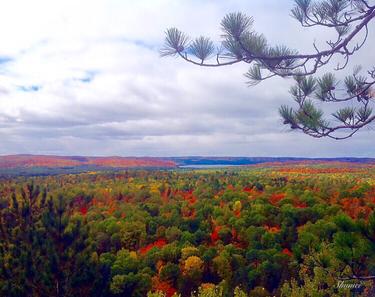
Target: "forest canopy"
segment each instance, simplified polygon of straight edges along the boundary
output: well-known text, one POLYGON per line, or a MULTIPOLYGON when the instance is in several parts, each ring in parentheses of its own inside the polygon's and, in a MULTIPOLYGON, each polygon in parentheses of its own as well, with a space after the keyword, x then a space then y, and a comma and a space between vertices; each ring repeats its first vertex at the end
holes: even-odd
POLYGON ((375 168, 370 165, 286 165, 267 168, 207 170, 137 170, 26 178, 3 178, 0 187, 0 296, 136 296, 324 296, 371 296, 375 271, 375 215, 375 168), (347 288, 352 283, 359 288, 347 288))

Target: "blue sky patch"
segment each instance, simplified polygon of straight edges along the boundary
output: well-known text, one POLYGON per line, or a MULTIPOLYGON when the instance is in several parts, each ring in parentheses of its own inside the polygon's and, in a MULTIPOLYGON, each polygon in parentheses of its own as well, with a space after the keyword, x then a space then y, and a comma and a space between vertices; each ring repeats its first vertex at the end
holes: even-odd
POLYGON ((11 62, 13 59, 10 57, 4 56, 0 56, 0 64, 5 64, 11 62))
POLYGON ((75 79, 83 83, 90 83, 95 77, 98 73, 98 71, 90 70, 92 71, 86 71, 84 76, 82 76, 81 78, 77 78, 75 79))
POLYGON ((30 86, 18 86, 17 89, 24 92, 36 92, 40 90, 41 88, 41 86, 36 85, 32 85, 30 86))

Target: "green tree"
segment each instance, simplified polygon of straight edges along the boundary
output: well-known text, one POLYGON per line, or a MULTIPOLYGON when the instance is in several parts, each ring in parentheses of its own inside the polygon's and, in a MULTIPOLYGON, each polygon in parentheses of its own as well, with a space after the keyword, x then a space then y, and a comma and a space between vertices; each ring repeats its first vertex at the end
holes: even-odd
POLYGON ((106 287, 106 276, 101 274, 100 265, 95 259, 86 243, 88 233, 80 218, 70 216, 64 199, 62 195, 56 199, 48 198, 45 190, 41 191, 40 187, 29 184, 21 190, 21 195, 13 194, 9 207, 0 210, 0 221, 1 225, 0 242, 0 294, 4 296, 75 296, 79 295, 98 296, 105 293, 106 287))
POLYGON ((174 285, 176 285, 177 280, 179 277, 180 273, 180 269, 178 265, 173 263, 168 263, 161 269, 160 274, 160 280, 169 282, 173 284, 174 285))

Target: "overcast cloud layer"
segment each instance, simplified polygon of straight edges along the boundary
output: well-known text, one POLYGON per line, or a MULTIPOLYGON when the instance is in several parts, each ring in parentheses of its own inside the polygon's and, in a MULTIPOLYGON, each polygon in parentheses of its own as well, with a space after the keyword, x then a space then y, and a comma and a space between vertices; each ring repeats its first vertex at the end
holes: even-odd
MULTIPOLYGON (((274 79, 250 88, 246 86, 243 74, 246 70, 246 65, 215 69, 207 69, 189 65, 178 59, 159 57, 158 51, 162 44, 166 27, 176 26, 194 36, 203 34, 219 40, 219 22, 227 12, 242 11, 254 16, 256 30, 266 35, 271 43, 284 43, 293 48, 309 51, 315 38, 325 36, 325 32, 303 29, 289 16, 293 1, 285 0, 220 1, 176 0, 110 0, 30 1, 12 0, 2 4, 0 14, 0 154, 31 153, 36 154, 154 156, 205 155, 334 157, 335 156, 362 156, 375 157, 375 132, 368 129, 345 141, 319 140, 297 133, 291 132, 282 124, 277 112, 279 105, 291 102, 288 94, 289 80, 274 79)), ((354 62, 375 65, 374 48, 374 31, 354 62)))

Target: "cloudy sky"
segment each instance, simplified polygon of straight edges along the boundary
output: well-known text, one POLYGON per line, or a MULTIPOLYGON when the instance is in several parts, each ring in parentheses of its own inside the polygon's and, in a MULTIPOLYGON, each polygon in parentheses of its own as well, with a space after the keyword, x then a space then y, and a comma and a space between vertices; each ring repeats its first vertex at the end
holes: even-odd
MULTIPOLYGON (((193 66, 173 58, 160 58, 158 52, 163 43, 165 29, 174 25, 192 36, 204 34, 219 42, 219 24, 225 13, 243 11, 254 17, 256 30, 265 34, 272 45, 281 43, 310 52, 312 42, 326 36, 327 32, 303 29, 289 15, 294 2, 290 0, 97 0, 32 0, 12 0, 3 3, 0 12, 0 155, 22 153, 72 155, 173 156, 193 155, 268 156, 306 156, 310 157, 361 156, 375 157, 375 129, 366 129, 347 141, 319 140, 288 130, 282 123, 277 112, 279 105, 291 102, 288 91, 291 81, 279 79, 267 81, 255 87, 246 87, 244 75, 246 64, 217 69, 210 69, 193 66)), ((373 53, 375 34, 371 34, 368 42, 353 63, 375 64, 373 53)), ((375 29, 372 23, 370 30, 375 29)))

